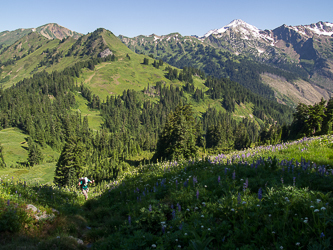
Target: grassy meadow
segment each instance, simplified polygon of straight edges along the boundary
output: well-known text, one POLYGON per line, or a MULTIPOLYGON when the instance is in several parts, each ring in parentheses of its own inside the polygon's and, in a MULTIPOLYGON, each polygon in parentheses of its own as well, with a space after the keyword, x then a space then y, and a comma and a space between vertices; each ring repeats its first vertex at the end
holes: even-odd
POLYGON ((59 157, 60 153, 55 151, 49 146, 42 148, 42 151, 44 159, 43 163, 28 169, 25 166, 28 156, 28 152, 27 135, 17 128, 8 128, 0 131, 0 142, 4 149, 3 153, 5 162, 8 167, 4 169, 0 169, 0 175, 5 175, 18 177, 22 179, 33 181, 38 181, 42 183, 47 183, 51 184, 53 181, 54 173, 56 162, 59 157))
POLYGON ((3 234, 0 239, 4 249, 46 249, 50 247, 61 249, 83 249, 88 246, 92 249, 331 249, 333 230, 332 192, 333 182, 333 136, 324 136, 314 138, 304 138, 297 141, 275 145, 263 146, 235 152, 227 155, 222 154, 184 161, 162 162, 137 167, 122 173, 117 180, 104 181, 90 187, 89 200, 85 201, 83 196, 76 187, 59 188, 51 185, 29 181, 25 183, 22 178, 2 172, 0 186, 0 223, 3 234), (39 209, 38 214, 45 212, 51 214, 53 208, 60 212, 54 218, 37 221, 31 212, 27 213, 24 208, 28 204, 33 204, 39 209))

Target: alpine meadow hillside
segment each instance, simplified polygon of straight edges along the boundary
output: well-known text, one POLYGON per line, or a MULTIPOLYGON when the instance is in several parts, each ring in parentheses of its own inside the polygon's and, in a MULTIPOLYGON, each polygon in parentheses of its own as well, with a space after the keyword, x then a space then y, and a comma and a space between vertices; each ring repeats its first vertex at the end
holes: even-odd
MULTIPOLYGON (((306 247, 328 249, 333 235, 331 201, 333 100, 331 96, 329 65, 331 58, 329 53, 316 53, 317 59, 306 59, 300 54, 284 58, 283 48, 275 45, 276 52, 259 41, 255 46, 265 46, 266 51, 257 56, 249 48, 253 37, 248 34, 247 50, 241 50, 242 46, 228 47, 240 43, 242 29, 247 28, 272 42, 268 37, 282 43, 278 32, 260 31, 237 19, 227 27, 208 32, 204 37, 183 37, 177 33, 159 37, 155 35, 135 38, 117 37, 110 31, 101 28, 84 35, 53 23, 36 28, 1 32, 0 47, 0 243, 6 249, 46 249, 52 247, 59 249, 179 249, 274 249, 283 247, 287 249, 306 247), (96 182, 89 186, 89 198, 86 202, 78 186, 78 179, 85 176, 96 182), (328 57, 319 64, 324 54, 328 57)), ((290 42, 297 53, 309 44, 308 40, 299 40, 300 50, 290 42)), ((331 32, 329 23, 309 28, 331 32)))

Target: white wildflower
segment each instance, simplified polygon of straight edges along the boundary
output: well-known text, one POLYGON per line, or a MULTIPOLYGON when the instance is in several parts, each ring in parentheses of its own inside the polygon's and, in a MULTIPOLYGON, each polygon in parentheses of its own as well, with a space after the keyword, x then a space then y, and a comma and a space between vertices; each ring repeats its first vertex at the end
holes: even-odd
POLYGON ((322 209, 323 211, 327 209, 325 207, 321 207, 321 211, 322 209))

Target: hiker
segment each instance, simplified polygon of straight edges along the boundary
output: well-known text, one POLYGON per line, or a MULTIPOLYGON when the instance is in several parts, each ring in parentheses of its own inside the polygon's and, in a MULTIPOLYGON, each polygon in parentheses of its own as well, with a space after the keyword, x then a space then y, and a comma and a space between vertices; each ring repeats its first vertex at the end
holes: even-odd
POLYGON ((88 187, 88 183, 93 183, 96 181, 92 180, 92 181, 90 180, 86 177, 83 178, 83 177, 79 179, 79 183, 78 186, 80 186, 83 194, 84 194, 86 201, 88 198, 88 193, 89 189, 88 187))

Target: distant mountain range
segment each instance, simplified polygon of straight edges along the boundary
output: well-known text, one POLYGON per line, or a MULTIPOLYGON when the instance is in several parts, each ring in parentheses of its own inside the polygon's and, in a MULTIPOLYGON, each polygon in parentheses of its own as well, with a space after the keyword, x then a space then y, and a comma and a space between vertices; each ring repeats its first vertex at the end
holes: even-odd
MULTIPOLYGON (((284 25, 272 30, 261 30, 237 18, 229 24, 218 29, 212 29, 202 36, 183 36, 177 32, 166 35, 139 36, 132 38, 120 35, 118 38, 130 49, 135 52, 153 56, 179 68, 190 66, 201 69, 208 75, 219 77, 226 77, 239 83, 250 90, 267 98, 276 100, 281 103, 294 107, 300 102, 308 104, 319 102, 321 98, 330 99, 333 89, 333 24, 328 22, 319 22, 315 24, 295 26, 284 25)), ((64 61, 66 46, 70 44, 82 56, 97 56, 101 49, 96 50, 100 45, 103 50, 110 46, 105 45, 103 40, 92 42, 89 48, 81 41, 75 44, 76 40, 84 35, 66 28, 54 23, 50 23, 36 28, 0 32, 0 62, 8 64, 14 59, 15 65, 2 67, 3 72, 0 80, 4 84, 12 85, 14 79, 18 80, 30 75, 38 68, 42 69, 45 62, 48 70, 61 69, 67 65, 55 62, 64 61), (58 59, 46 58, 45 53, 20 60, 25 62, 22 69, 18 59, 27 55, 42 46, 45 51, 47 41, 60 39, 69 38, 74 40, 68 40, 57 48, 57 53, 51 54, 58 59), (17 67, 17 74, 9 73, 17 67), (40 36, 32 36, 36 33, 40 36), (28 44, 24 41, 28 39, 28 44)), ((55 44, 51 47, 55 49, 55 44)))
POLYGON ((228 57, 232 57, 234 62, 240 61, 244 62, 244 58, 250 59, 256 62, 288 72, 297 77, 290 80, 260 69, 260 65, 257 71, 260 75, 260 81, 274 90, 274 94, 278 101, 292 106, 300 102, 316 102, 320 97, 329 98, 333 90, 333 24, 328 22, 319 22, 315 24, 295 26, 284 25, 272 30, 261 30, 241 20, 237 19, 219 29, 212 29, 203 36, 183 36, 177 33, 159 36, 153 34, 149 36, 139 36, 131 38, 120 35, 119 37, 129 48, 138 53, 152 54, 158 58, 161 58, 172 65, 179 67, 190 65, 203 69, 208 73, 213 74, 207 68, 207 59, 214 67, 215 75, 221 74, 232 79, 237 80, 233 72, 228 71, 223 63, 229 60, 228 57), (207 48, 214 48, 215 52, 207 57, 207 48), (206 56, 206 64, 202 61, 206 56), (204 47, 205 53, 201 52, 204 47), (286 88, 290 90, 285 92, 286 88), (224 55, 220 55, 223 51, 224 55), (218 56, 214 56, 217 52, 218 56))

